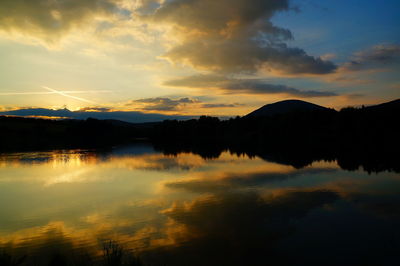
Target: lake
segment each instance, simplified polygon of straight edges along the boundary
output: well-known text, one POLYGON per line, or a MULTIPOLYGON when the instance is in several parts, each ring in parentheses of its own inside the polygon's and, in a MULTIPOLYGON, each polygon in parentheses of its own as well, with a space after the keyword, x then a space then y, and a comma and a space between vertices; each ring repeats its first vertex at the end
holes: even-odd
POLYGON ((137 265, 400 265, 400 174, 384 170, 377 172, 366 171, 361 167, 352 171, 342 169, 336 161, 315 161, 303 168, 246 154, 235 154, 225 151, 211 158, 198 155, 189 151, 168 155, 154 149, 151 144, 140 143, 106 150, 60 150, 36 152, 4 153, 0 155, 0 264, 5 265, 137 265))

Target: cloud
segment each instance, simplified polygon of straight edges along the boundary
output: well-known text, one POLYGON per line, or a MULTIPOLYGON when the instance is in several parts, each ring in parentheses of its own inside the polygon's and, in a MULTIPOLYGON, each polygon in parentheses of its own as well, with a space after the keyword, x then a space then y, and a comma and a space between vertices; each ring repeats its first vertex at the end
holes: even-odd
POLYGON ((361 86, 370 85, 374 83, 378 83, 381 77, 374 75, 383 72, 391 72, 398 71, 400 67, 400 44, 379 44, 354 53, 344 62, 340 64, 336 72, 328 75, 320 76, 318 77, 323 81, 329 83, 336 83, 341 85, 339 86, 361 86))
POLYGON ((2 0, 0 3, 0 30, 8 32, 16 32, 39 38, 48 42, 53 42, 57 40, 64 34, 74 28, 81 27, 82 23, 92 21, 96 18, 111 16, 116 13, 118 9, 117 5, 120 0, 76 0, 60 1, 38 0, 33 1, 17 0, 2 0))
MULTIPOLYGON (((275 26, 271 21, 272 16, 279 11, 286 11, 290 9, 288 0, 222 0, 218 1, 210 0, 173 0, 155 4, 153 12, 139 15, 146 22, 156 24, 166 25, 170 27, 169 35, 178 41, 163 57, 174 63, 180 63, 190 65, 197 69, 201 69, 226 73, 254 73, 260 70, 272 71, 284 74, 325 74, 335 72, 336 66, 331 62, 308 55, 303 49, 288 47, 285 42, 293 38, 289 30, 275 26)), ((148 7, 150 2, 154 3, 157 1, 145 1, 144 6, 148 7)))
POLYGON ((332 73, 336 68, 333 63, 307 55, 304 51, 298 48, 289 48, 285 45, 278 47, 261 47, 252 40, 229 40, 222 42, 217 41, 208 43, 204 42, 189 42, 183 45, 173 48, 163 56, 173 62, 182 63, 187 63, 198 69, 215 71, 225 73, 254 73, 260 70, 282 74, 296 75, 301 74, 325 74, 332 73))
POLYGON ((292 96, 303 98, 320 97, 326 97, 337 96, 337 94, 332 92, 325 92, 310 90, 304 90, 304 91, 294 88, 283 85, 278 85, 266 83, 262 80, 239 80, 236 82, 230 83, 225 89, 230 93, 235 93, 236 91, 253 94, 286 94, 292 96))
POLYGON ((204 103, 199 100, 186 97, 175 99, 164 97, 158 97, 154 98, 148 98, 130 101, 125 105, 133 107, 138 110, 147 111, 176 111, 181 110, 188 107, 193 108, 232 108, 242 106, 242 104, 236 103, 204 103))
POLYGON ((183 107, 189 104, 199 103, 198 102, 198 101, 194 99, 187 98, 187 97, 174 100, 169 98, 158 97, 156 98, 148 98, 130 101, 130 102, 125 105, 129 106, 133 106, 137 105, 138 108, 142 110, 161 111, 171 111, 178 110, 183 107))
POLYGON ((326 97, 337 96, 337 94, 333 92, 326 92, 310 90, 301 90, 283 85, 271 84, 262 79, 245 79, 229 78, 218 75, 196 75, 172 80, 164 82, 164 85, 169 86, 179 87, 202 88, 202 89, 209 88, 217 88, 227 94, 241 93, 246 94, 286 94, 291 96, 303 98, 318 97, 326 97))
POLYGON ((222 103, 218 104, 218 103, 216 104, 204 104, 203 103, 202 108, 231 108, 241 106, 244 104, 235 103, 231 104, 220 104, 222 103))
POLYGON ((351 61, 347 62, 341 66, 339 70, 347 72, 369 70, 375 70, 384 68, 390 65, 396 64, 400 64, 400 45, 394 44, 380 44, 382 45, 377 45, 363 51, 355 53, 351 61))
POLYGON ((157 0, 140 0, 132 2, 121 0, 78 0, 60 1, 38 0, 34 1, 14 0, 2 0, 0 4, 0 31, 36 38, 51 46, 67 33, 82 28, 86 25, 96 25, 96 36, 112 36, 115 45, 115 36, 128 36, 144 39, 149 36, 159 39, 169 49, 162 57, 174 63, 190 65, 197 69, 203 69, 225 73, 254 73, 261 71, 292 75, 311 74, 320 75, 334 72, 336 67, 331 61, 309 55, 303 49, 287 46, 286 41, 293 39, 292 33, 287 29, 276 26, 270 20, 278 12, 290 10, 289 0, 171 0, 167 1, 157 0), (165 35, 160 36, 160 28, 164 29, 165 35))
POLYGON ((78 112, 108 112, 112 111, 112 108, 106 107, 83 107, 78 110, 78 112))

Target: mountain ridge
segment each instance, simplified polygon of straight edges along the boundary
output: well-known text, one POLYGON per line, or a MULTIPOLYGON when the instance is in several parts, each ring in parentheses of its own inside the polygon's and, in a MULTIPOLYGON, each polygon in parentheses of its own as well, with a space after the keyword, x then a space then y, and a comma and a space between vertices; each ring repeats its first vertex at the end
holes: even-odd
MULTIPOLYGON (((152 113, 152 114, 135 111, 90 112, 80 111, 71 111, 67 109, 61 109, 55 110, 43 108, 24 108, 10 111, 0 111, 0 115, 11 116, 29 117, 30 116, 57 117, 62 118, 84 120, 90 118, 102 120, 117 120, 130 123, 148 123, 161 122, 165 120, 186 120, 199 118, 199 116, 173 115, 167 115, 152 113)), ((296 99, 291 99, 268 104, 267 104, 243 116, 244 118, 270 116, 279 115, 297 112, 311 112, 316 111, 337 112, 336 110, 309 102, 296 99)), ((391 110, 396 111, 400 109, 400 99, 396 99, 394 100, 374 105, 367 106, 360 108, 366 111, 384 111, 391 110)), ((347 107, 341 109, 358 109, 358 107, 347 107)), ((226 119, 229 117, 218 117, 221 119, 226 119)))
POLYGON ((145 123, 160 122, 164 120, 170 119, 185 120, 195 118, 198 116, 172 115, 168 115, 152 113, 144 113, 137 111, 124 111, 102 112, 71 111, 67 109, 61 109, 55 110, 43 108, 26 108, 16 110, 0 112, 0 115, 13 116, 19 116, 23 117, 34 116, 60 117, 63 118, 83 120, 91 118, 102 120, 119 120, 124 122, 133 123, 145 123))
POLYGON ((253 111, 245 116, 246 117, 272 116, 301 111, 299 112, 322 111, 331 111, 335 110, 323 106, 308 102, 300 100, 295 99, 291 99, 268 104, 267 104, 253 111))

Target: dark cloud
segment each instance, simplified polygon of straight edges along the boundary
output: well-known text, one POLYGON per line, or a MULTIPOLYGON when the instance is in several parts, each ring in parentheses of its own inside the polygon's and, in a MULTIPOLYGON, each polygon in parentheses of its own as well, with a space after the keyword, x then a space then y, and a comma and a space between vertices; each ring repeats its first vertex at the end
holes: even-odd
POLYGON ((266 32, 264 33, 275 32, 280 32, 288 38, 292 37, 289 32, 274 26, 268 21, 259 21, 270 18, 275 12, 289 9, 289 4, 287 0, 250 0, 221 0, 217 1, 209 0, 173 0, 171 1, 164 1, 151 17, 151 19, 161 22, 169 22, 178 25, 183 25, 186 27, 207 31, 212 30, 218 32, 227 29, 227 23, 237 23, 241 25, 252 25, 259 22, 259 30, 266 32))
POLYGON ((190 41, 182 45, 175 47, 166 53, 165 57, 173 62, 184 63, 189 63, 196 68, 226 73, 254 73, 261 68, 268 71, 275 71, 284 74, 296 75, 303 74, 326 74, 334 72, 336 66, 331 62, 327 61, 307 55, 306 52, 298 48, 289 48, 282 44, 278 47, 274 46, 259 46, 258 42, 254 40, 242 40, 226 40, 222 41, 216 40, 199 42, 197 41, 190 41))
POLYGON ((337 94, 333 92, 326 92, 310 90, 301 90, 283 85, 271 84, 262 79, 245 79, 227 78, 223 76, 215 75, 196 75, 167 81, 163 84, 169 86, 182 87, 205 88, 216 88, 221 90, 228 94, 238 93, 253 94, 286 94, 291 96, 304 98, 317 97, 324 97, 337 96, 337 94))
POLYGON ((225 90, 229 93, 241 92, 255 94, 279 94, 281 93, 296 97, 304 98, 319 97, 326 97, 337 96, 337 94, 332 92, 326 92, 310 90, 301 90, 283 85, 277 85, 273 84, 265 83, 261 80, 239 80, 238 82, 234 82, 225 87, 225 90))
POLYGON ((85 108, 81 108, 80 107, 79 112, 108 112, 112 110, 111 108, 105 107, 83 107, 85 108))
POLYGON ((241 104, 235 103, 231 104, 217 103, 202 103, 202 101, 196 99, 192 99, 187 97, 177 99, 173 99, 165 97, 158 97, 154 98, 148 98, 131 101, 125 105, 132 106, 145 111, 173 111, 181 109, 188 106, 192 105, 192 107, 205 108, 221 108, 236 107, 241 106, 241 104))
MULTIPOLYGON (((293 38, 289 30, 275 26, 271 21, 272 16, 280 11, 286 11, 290 9, 288 0, 222 0, 218 1, 212 0, 173 0, 164 2, 155 9, 153 13, 141 16, 144 20, 158 24, 165 24, 172 25, 174 35, 180 38, 181 42, 166 53, 164 57, 175 63, 189 64, 196 68, 227 73, 236 72, 254 73, 260 69, 276 71, 286 74, 327 74, 335 71, 336 67, 332 62, 323 60, 309 55, 302 49, 288 47, 285 42, 293 38)), ((144 6, 148 6, 147 0, 144 6)))
POLYGON ((60 1, 38 0, 31 1, 19 0, 2 0, 0 3, 0 29, 8 31, 16 31, 42 38, 48 41, 59 38, 62 34, 74 27, 79 26, 82 22, 87 21, 97 16, 107 16, 116 12, 117 8, 117 4, 121 0, 76 0, 60 1))
POLYGON ((204 104, 203 103, 202 108, 231 108, 241 106, 243 105, 238 103, 229 104, 225 104, 219 103, 221 104, 216 103, 218 104, 204 104))
POLYGON ((152 110, 157 111, 171 111, 176 110, 180 107, 190 104, 198 103, 198 101, 193 99, 187 98, 187 97, 174 100, 169 98, 158 97, 156 98, 148 98, 131 101, 126 105, 129 106, 133 106, 136 104, 145 104, 145 106, 141 107, 142 110, 146 110, 148 111, 152 110))
POLYGON ((369 70, 380 69, 385 67, 389 65, 398 64, 400 63, 400 45, 394 44, 388 44, 386 45, 378 45, 366 50, 357 53, 353 56, 352 60, 348 62, 341 66, 341 70, 348 71, 354 71, 369 70))

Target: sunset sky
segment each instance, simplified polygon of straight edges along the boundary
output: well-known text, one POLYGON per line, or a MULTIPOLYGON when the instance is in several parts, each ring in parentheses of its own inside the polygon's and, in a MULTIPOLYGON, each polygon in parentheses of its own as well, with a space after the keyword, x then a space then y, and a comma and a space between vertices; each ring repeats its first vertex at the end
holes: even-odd
POLYGON ((167 114, 192 115, 243 115, 265 104, 281 100, 296 98, 330 107, 339 108, 351 105, 372 104, 393 100, 400 97, 400 1, 394 0, 139 0, 0 0, 0 111, 39 107, 44 108, 95 111, 136 111, 167 114))

